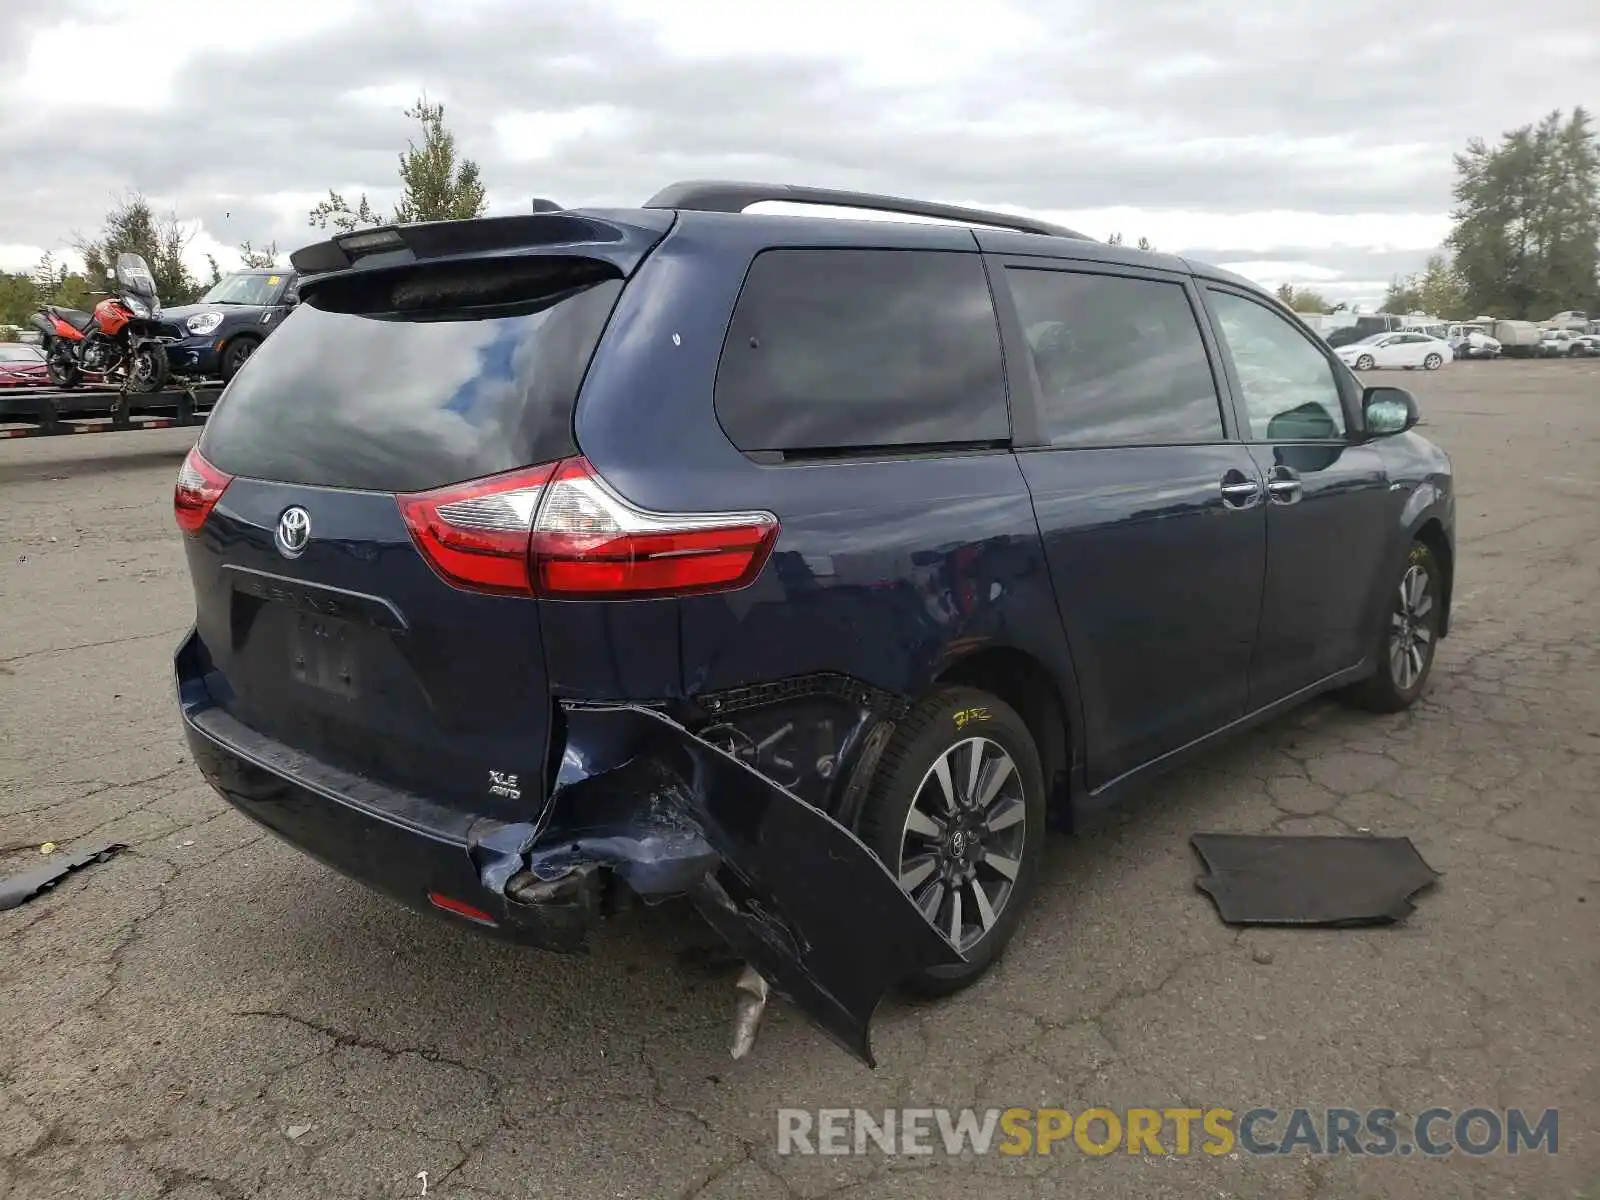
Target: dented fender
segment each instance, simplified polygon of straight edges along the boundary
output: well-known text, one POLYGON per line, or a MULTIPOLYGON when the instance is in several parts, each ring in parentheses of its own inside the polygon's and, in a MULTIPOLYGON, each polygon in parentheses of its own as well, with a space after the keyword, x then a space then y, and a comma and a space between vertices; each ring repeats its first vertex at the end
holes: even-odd
POLYGON ((599 868, 612 872, 647 902, 686 895, 708 923, 783 996, 856 1057, 871 1067, 870 1018, 886 992, 918 969, 964 962, 948 940, 931 925, 876 856, 841 823, 660 712, 637 705, 567 704, 565 751, 548 804, 530 839, 526 827, 503 827, 473 846, 483 883, 509 897, 538 903, 599 868))

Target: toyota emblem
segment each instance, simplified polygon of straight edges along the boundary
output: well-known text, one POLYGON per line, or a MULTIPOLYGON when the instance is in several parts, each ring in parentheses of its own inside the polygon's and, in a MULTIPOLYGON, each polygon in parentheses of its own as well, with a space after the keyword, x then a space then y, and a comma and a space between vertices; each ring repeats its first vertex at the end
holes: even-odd
POLYGON ((293 506, 284 510, 279 519, 275 535, 275 543, 280 553, 286 558, 293 559, 299 557, 304 551, 310 539, 311 522, 309 514, 303 507, 293 506))

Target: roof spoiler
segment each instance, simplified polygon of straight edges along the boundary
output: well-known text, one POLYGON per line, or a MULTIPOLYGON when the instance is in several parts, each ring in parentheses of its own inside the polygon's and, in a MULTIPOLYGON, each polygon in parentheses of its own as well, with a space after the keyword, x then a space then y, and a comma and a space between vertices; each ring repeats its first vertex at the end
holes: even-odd
POLYGON ((524 247, 570 243, 618 242, 626 239, 625 230, 611 222, 551 208, 523 215, 380 226, 338 234, 331 239, 304 247, 290 254, 290 263, 302 274, 312 275, 348 269, 360 258, 406 250, 415 259, 498 252, 524 247))
POLYGON ((756 203, 779 202, 848 208, 906 215, 1041 235, 1093 241, 1082 233, 1032 218, 993 211, 876 194, 784 184, 775 185, 726 181, 686 181, 669 185, 650 198, 643 207, 709 212, 740 213, 756 203))

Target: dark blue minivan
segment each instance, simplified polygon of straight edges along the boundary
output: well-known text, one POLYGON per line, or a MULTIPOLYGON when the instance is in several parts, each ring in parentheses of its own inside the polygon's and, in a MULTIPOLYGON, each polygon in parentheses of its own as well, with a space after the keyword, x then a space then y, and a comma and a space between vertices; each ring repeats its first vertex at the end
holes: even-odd
POLYGON ((297 252, 301 302, 232 381, 181 471, 174 497, 196 595, 196 624, 175 657, 177 694, 196 762, 226 800, 309 854, 409 904, 553 950, 578 950, 593 922, 630 901, 685 896, 748 964, 868 1063, 868 1020, 886 989, 950 993, 978 977, 1006 946, 1036 879, 1045 833, 1220 738, 1334 688, 1368 709, 1397 712, 1418 699, 1448 624, 1455 550, 1450 460, 1416 432, 1417 406, 1402 389, 1363 386, 1295 316, 1247 280, 1182 259, 1101 243, 1027 218, 854 193, 736 184, 681 184, 638 209, 572 211, 361 230, 297 252), (772 200, 808 215, 747 212, 772 200))

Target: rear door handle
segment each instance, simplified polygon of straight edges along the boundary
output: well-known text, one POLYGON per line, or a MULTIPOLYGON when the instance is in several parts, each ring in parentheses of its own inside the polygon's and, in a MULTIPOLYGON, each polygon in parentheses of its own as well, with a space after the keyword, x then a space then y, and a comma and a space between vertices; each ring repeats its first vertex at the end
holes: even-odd
POLYGON ((1267 486, 1268 493, 1273 503, 1290 504, 1298 502, 1303 495, 1303 485, 1299 476, 1291 469, 1281 465, 1273 467, 1267 486))
POLYGON ((1230 470, 1222 479, 1220 490, 1225 506, 1234 509, 1251 509, 1260 502, 1262 488, 1259 481, 1248 477, 1238 470, 1230 470))

